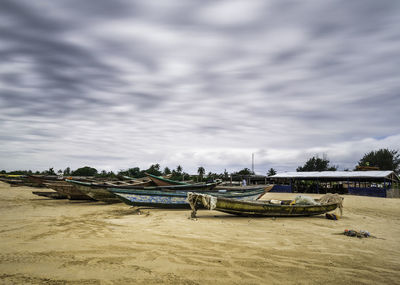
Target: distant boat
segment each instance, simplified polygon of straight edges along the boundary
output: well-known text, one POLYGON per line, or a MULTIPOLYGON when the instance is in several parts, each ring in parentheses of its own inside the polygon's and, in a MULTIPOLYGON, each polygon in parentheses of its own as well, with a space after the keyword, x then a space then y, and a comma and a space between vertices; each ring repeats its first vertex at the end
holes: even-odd
MULTIPOLYGON (((154 184, 150 179, 146 180, 139 180, 133 179, 135 180, 123 181, 92 181, 90 182, 93 186, 106 188, 109 187, 128 187, 126 188, 133 187, 141 187, 154 186, 154 184)), ((85 182, 89 182, 90 181, 83 181, 85 182)))
POLYGON ((324 214, 324 213, 335 210, 337 207, 341 207, 343 199, 342 197, 336 196, 336 200, 326 203, 322 203, 315 205, 291 204, 293 200, 284 200, 277 204, 273 203, 273 200, 265 201, 246 201, 224 197, 218 197, 196 193, 188 193, 188 200, 192 209, 192 217, 194 217, 198 206, 204 207, 210 210, 215 210, 236 215, 245 216, 270 216, 274 217, 281 216, 308 216, 324 214))
MULTIPOLYGON (((158 190, 149 190, 127 189, 108 188, 110 189, 107 189, 128 205, 139 206, 146 206, 164 208, 189 208, 190 206, 187 200, 187 194, 190 190, 180 190, 176 188, 174 190, 170 189, 158 190)), ((265 193, 264 188, 258 188, 250 191, 238 191, 216 190, 207 191, 201 192, 210 195, 217 196, 240 199, 241 200, 253 200, 257 199, 265 193)))
POLYGON ((44 183, 47 182, 49 182, 62 181, 63 179, 55 175, 38 175, 28 174, 26 179, 31 185, 29 186, 38 187, 45 187, 44 183))
POLYGON ((67 182, 71 183, 77 187, 80 191, 94 199, 97 200, 110 203, 122 202, 114 194, 107 190, 107 188, 124 189, 140 190, 149 191, 178 191, 192 191, 201 192, 208 191, 212 189, 216 186, 216 183, 203 184, 183 185, 157 186, 144 187, 140 184, 122 185, 117 185, 108 183, 106 184, 102 183, 86 182, 78 181, 74 180, 66 179, 67 182))
POLYGON ((68 183, 64 181, 55 181, 51 182, 44 182, 44 185, 48 188, 52 189, 63 195, 67 196, 69 200, 93 200, 93 199, 85 194, 81 191, 74 185, 70 183, 68 183))
POLYGON ((71 183, 81 192, 95 200, 104 202, 109 203, 120 203, 121 201, 115 195, 108 191, 106 187, 102 186, 96 186, 96 183, 78 181, 74 180, 67 179, 64 181, 71 183))
POLYGON ((65 199, 69 198, 67 196, 54 191, 33 191, 32 194, 39 196, 45 197, 53 199, 65 199))
POLYGON ((154 175, 147 173, 145 173, 153 182, 154 183, 158 186, 163 186, 180 185, 188 185, 188 183, 183 182, 169 179, 159 176, 154 175))
POLYGON ((0 181, 10 184, 12 186, 25 186, 25 179, 24 181, 23 177, 19 178, 15 177, 7 178, 9 177, 0 177, 0 181))

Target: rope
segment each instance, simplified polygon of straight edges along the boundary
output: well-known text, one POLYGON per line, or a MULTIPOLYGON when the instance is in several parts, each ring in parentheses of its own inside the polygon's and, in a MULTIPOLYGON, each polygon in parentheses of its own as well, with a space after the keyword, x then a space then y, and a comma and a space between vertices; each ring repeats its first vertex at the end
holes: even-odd
POLYGON ((190 218, 192 219, 196 219, 197 207, 198 199, 200 198, 199 195, 197 195, 191 192, 190 191, 187 195, 187 200, 190 206, 192 211, 191 214, 190 218))
POLYGON ((192 210, 191 214, 191 218, 195 220, 198 206, 202 204, 206 209, 213 210, 216 206, 216 204, 217 198, 210 195, 194 193, 190 192, 187 195, 187 201, 189 204, 192 210))
POLYGON ((342 216, 343 212, 343 197, 339 196, 336 192, 335 194, 329 193, 325 194, 327 195, 322 196, 319 200, 320 204, 330 204, 334 203, 337 204, 338 207, 340 212, 340 216, 342 216))

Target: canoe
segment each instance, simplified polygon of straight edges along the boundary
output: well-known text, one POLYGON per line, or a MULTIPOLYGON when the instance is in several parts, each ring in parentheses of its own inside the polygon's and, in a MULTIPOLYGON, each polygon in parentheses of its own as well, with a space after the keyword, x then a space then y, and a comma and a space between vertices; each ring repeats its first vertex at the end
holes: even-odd
POLYGON ((188 200, 192 209, 192 217, 196 216, 197 207, 202 206, 210 210, 215 210, 241 216, 269 216, 273 217, 282 216, 310 216, 323 214, 334 210, 339 207, 342 208, 342 204, 343 198, 332 194, 328 194, 318 200, 321 201, 329 201, 320 203, 316 200, 316 205, 292 204, 294 200, 284 200, 277 204, 274 200, 262 201, 246 201, 224 197, 217 197, 209 195, 197 193, 188 193, 188 200), (334 197, 331 199, 325 199, 325 197, 334 197))
POLYGON ((76 184, 90 186, 94 188, 101 188, 105 189, 110 188, 129 189, 144 190, 168 190, 166 189, 175 190, 183 190, 195 192, 200 192, 207 191, 211 190, 216 187, 217 183, 199 184, 189 184, 179 185, 157 186, 144 186, 140 183, 126 184, 117 184, 108 182, 106 183, 89 182, 77 181, 79 180, 66 179, 65 181, 76 184))
POLYGON ((53 199, 67 199, 67 196, 65 195, 63 195, 57 192, 51 191, 53 192, 47 191, 33 191, 32 194, 39 196, 45 197, 53 199))
POLYGON ((44 182, 44 185, 48 188, 52 189, 61 194, 67 196, 69 200, 93 200, 93 199, 82 192, 73 185, 64 181, 55 181, 53 182, 44 182))
POLYGON ((132 180, 128 181, 111 181, 95 182, 91 182, 91 185, 98 187, 104 187, 102 188, 113 187, 127 187, 125 188, 134 187, 141 187, 154 186, 155 184, 150 180, 145 181, 135 180, 132 180))
POLYGON ((188 191, 194 192, 194 191, 203 193, 205 191, 209 191, 213 189, 216 185, 216 183, 203 184, 183 185, 158 186, 148 187, 141 186, 136 184, 128 185, 115 185, 87 182, 78 181, 74 180, 66 179, 67 182, 71 183, 77 187, 81 191, 85 194, 96 200, 105 202, 109 203, 122 202, 113 193, 107 190, 107 188, 132 190, 137 191, 141 190, 150 192, 153 191, 185 191, 185 196, 188 191))
MULTIPOLYGON (((161 190, 144 190, 109 188, 108 190, 118 197, 126 204, 136 206, 146 206, 162 208, 189 208, 190 206, 187 200, 187 195, 188 191, 173 190, 169 189, 161 190)), ((228 191, 224 190, 203 192, 209 195, 240 199, 241 200, 253 200, 257 199, 265 193, 264 188, 259 188, 251 191, 228 191)))
POLYGON ((62 179, 55 175, 27 175, 27 181, 36 187, 46 187, 44 183, 47 182, 62 181, 62 179))
POLYGON ((162 186, 179 185, 188 185, 187 183, 179 181, 177 181, 169 179, 159 176, 154 175, 147 173, 145 173, 153 182, 154 183, 158 186, 162 186))
POLYGON ((108 191, 105 187, 101 186, 97 186, 94 184, 90 182, 85 182, 67 179, 65 181, 70 183, 74 186, 81 192, 95 200, 104 202, 109 203, 121 203, 121 200, 116 197, 115 195, 108 191))
POLYGON ((9 178, 0 178, 0 181, 10 184, 12 186, 25 186, 25 181, 23 179, 9 178))

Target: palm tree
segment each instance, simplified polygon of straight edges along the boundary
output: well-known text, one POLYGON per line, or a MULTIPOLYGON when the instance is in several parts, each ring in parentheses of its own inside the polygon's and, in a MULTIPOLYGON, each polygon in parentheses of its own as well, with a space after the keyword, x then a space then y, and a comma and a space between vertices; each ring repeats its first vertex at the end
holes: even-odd
POLYGON ((198 171, 197 171, 202 182, 203 176, 205 174, 205 170, 204 167, 200 166, 198 169, 198 171))
POLYGON ((268 171, 267 176, 272 176, 276 174, 276 173, 275 169, 272 168, 268 171))

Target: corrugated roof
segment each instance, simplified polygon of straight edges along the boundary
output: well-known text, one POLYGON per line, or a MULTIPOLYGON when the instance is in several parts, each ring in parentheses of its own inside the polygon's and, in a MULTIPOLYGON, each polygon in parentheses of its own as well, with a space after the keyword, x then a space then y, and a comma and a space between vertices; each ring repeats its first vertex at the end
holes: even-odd
POLYGON ((290 172, 280 173, 270 177, 273 178, 359 178, 383 178, 387 177, 393 173, 393 171, 323 171, 319 172, 318 171, 314 172, 290 172))

